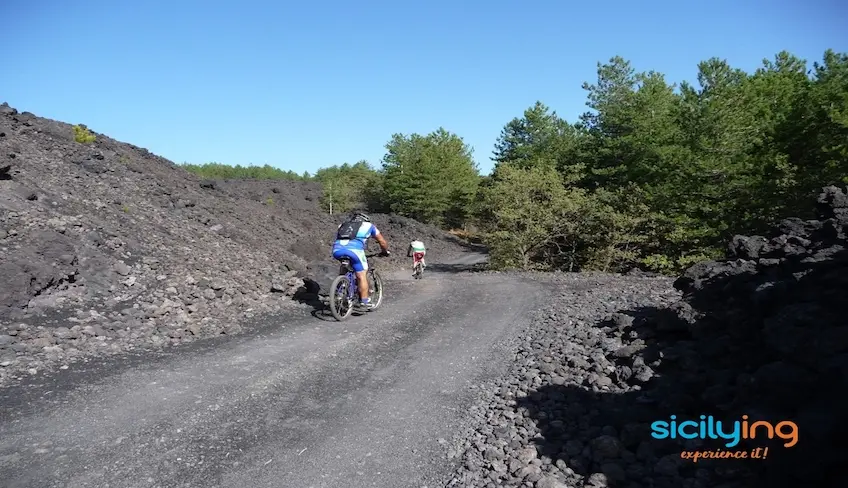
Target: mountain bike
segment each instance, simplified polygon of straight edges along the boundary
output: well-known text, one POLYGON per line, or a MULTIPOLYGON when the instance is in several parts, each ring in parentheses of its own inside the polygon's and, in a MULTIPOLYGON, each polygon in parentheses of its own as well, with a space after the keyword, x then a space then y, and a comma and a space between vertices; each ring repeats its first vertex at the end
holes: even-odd
POLYGON ((413 275, 414 279, 419 279, 423 278, 424 267, 422 262, 420 261, 419 261, 413 265, 413 275))
MULTIPOLYGON (((358 283, 349 257, 338 260, 341 262, 340 273, 334 280, 330 288, 329 304, 331 312, 336 320, 342 321, 351 315, 355 306, 359 302, 358 283)), ((369 268, 367 272, 367 279, 369 286, 369 296, 373 305, 372 311, 377 309, 381 305, 383 297, 383 281, 381 275, 374 269, 373 264, 369 262, 369 268)), ((381 253, 366 254, 366 258, 381 256, 381 253)))

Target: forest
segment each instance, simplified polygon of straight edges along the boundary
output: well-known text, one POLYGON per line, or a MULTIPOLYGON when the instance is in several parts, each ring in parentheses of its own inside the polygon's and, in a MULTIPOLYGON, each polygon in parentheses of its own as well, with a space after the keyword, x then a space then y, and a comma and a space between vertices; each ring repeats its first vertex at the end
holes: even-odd
POLYGON ((504 126, 492 149, 492 174, 482 175, 463 137, 441 127, 428 134, 391 134, 382 161, 373 166, 365 161, 319 169, 313 174, 299 174, 267 166, 186 165, 187 169, 207 178, 264 178, 319 181, 324 188, 323 207, 334 214, 356 208, 399 214, 475 236, 489 247, 492 266, 500 268, 620 271, 633 268, 672 274, 696 262, 720 256, 728 239, 736 234, 756 235, 784 217, 811 217, 811 200, 823 186, 848 184, 848 55, 827 50, 820 61, 809 63, 784 50, 751 73, 733 67, 718 57, 697 64, 697 84, 669 82, 661 72, 637 72, 630 62, 617 56, 597 65, 597 79, 583 84, 588 110, 576 120, 567 121, 540 100, 504 126))

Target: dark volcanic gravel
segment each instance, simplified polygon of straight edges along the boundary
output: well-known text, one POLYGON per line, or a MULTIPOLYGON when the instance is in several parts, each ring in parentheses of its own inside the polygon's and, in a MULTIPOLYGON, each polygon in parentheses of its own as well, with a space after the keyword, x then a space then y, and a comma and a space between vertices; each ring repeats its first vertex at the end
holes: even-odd
MULTIPOLYGON (((96 133, 95 143, 75 143, 72 125, 17 111, 5 104, 0 105, 0 385, 59 366, 65 367, 88 356, 121 353, 138 348, 157 348, 223 334, 236 334, 250 325, 257 314, 272 313, 308 300, 314 269, 339 270, 329 255, 335 220, 318 208, 322 188, 317 183, 278 181, 205 181, 147 150, 96 133)), ((398 217, 376 215, 376 220, 399 253, 412 234, 426 238, 434 256, 445 257, 467 249, 459 240, 432 227, 398 217)), ((407 261, 399 256, 381 265, 398 266, 407 261)))

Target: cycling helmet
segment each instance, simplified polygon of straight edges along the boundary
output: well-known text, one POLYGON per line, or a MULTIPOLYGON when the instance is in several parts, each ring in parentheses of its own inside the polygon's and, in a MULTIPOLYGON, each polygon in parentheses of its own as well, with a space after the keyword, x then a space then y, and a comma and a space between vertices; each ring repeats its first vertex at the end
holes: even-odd
POLYGON ((365 222, 371 222, 371 221, 370 217, 366 214, 360 211, 355 211, 351 213, 351 218, 354 220, 359 220, 365 222))

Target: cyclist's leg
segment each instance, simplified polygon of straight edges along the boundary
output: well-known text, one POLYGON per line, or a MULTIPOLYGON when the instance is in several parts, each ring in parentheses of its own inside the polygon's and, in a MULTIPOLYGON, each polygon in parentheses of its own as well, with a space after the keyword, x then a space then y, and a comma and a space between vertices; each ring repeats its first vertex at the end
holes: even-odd
MULTIPOLYGON (((335 246, 334 247, 331 255, 333 259, 339 261, 343 258, 348 256, 347 255, 346 251, 343 247, 335 246)), ((345 272, 343 264, 340 261, 339 266, 339 270, 338 274, 340 275, 345 272)))
POLYGON ((339 247, 333 250, 333 259, 349 258, 357 281, 357 286, 361 301, 365 301, 368 297, 368 290, 366 273, 367 269, 367 261, 363 251, 355 249, 351 249, 346 247, 339 247))
POLYGON ((413 274, 412 276, 415 277, 418 271, 417 271, 416 267, 420 261, 420 253, 416 252, 413 252, 412 255, 413 262, 412 266, 413 274))
POLYGON ((354 249, 349 249, 348 252, 350 253, 352 264, 355 274, 361 303, 366 304, 369 302, 369 288, 367 280, 367 275, 368 265, 364 250, 354 249))

